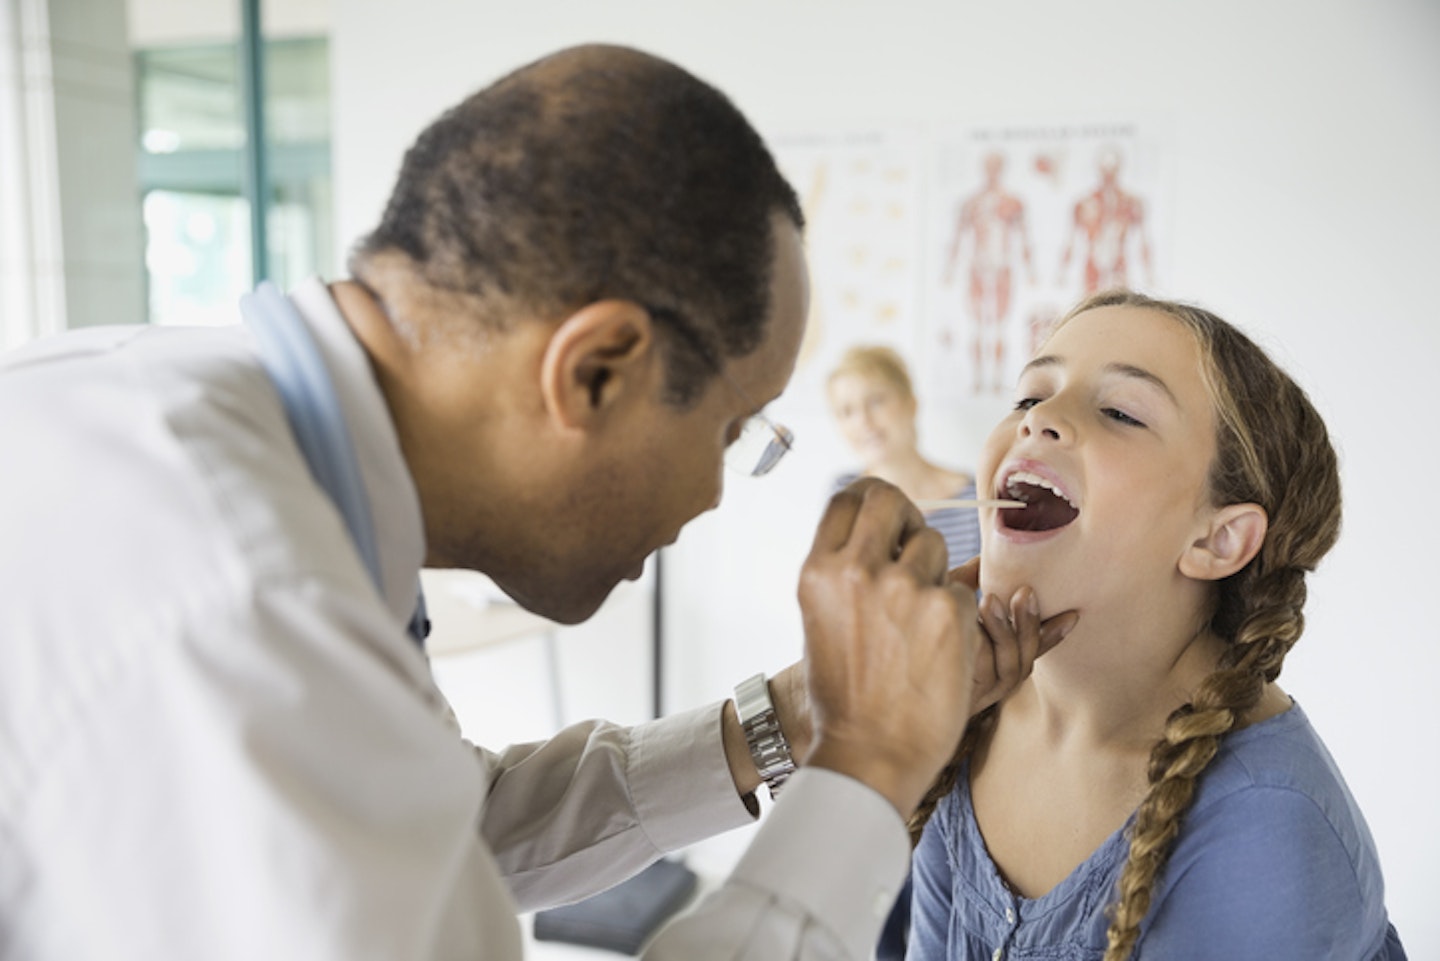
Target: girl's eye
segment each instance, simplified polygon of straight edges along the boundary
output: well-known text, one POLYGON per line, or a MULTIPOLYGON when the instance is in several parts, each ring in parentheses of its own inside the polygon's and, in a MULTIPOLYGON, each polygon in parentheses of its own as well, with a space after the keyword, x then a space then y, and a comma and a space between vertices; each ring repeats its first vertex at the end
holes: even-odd
POLYGON ((1122 424, 1135 427, 1147 427, 1144 423, 1129 415, 1124 412, 1114 408, 1103 408, 1102 413, 1106 416, 1122 424))
POLYGON ((1018 411, 1027 411, 1039 403, 1041 399, 1032 397, 1019 399, 1014 405, 1014 409, 1018 411))

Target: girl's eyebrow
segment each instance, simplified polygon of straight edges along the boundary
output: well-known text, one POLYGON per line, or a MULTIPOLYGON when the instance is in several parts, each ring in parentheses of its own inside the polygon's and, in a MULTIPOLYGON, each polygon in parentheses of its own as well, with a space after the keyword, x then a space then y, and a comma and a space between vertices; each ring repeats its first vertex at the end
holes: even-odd
MULTIPOLYGON (((1169 387, 1160 377, 1145 369, 1131 364, 1113 362, 1105 365, 1103 369, 1106 372, 1137 379, 1158 388, 1175 406, 1179 407, 1179 401, 1169 387)), ((1063 359, 1056 355, 1043 355, 1035 358, 1026 364, 1022 370, 1022 376, 1034 369, 1055 366, 1063 366, 1063 359)))

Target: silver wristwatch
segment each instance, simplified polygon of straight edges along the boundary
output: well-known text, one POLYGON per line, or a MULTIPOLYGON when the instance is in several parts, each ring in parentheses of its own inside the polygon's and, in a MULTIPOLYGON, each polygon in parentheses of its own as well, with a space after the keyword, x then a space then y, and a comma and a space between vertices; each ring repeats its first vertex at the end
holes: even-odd
POLYGON ((781 787, 796 768, 790 747, 781 729, 768 689, 768 680, 762 672, 736 685, 735 692, 737 712, 754 762, 773 799, 778 797, 781 787))

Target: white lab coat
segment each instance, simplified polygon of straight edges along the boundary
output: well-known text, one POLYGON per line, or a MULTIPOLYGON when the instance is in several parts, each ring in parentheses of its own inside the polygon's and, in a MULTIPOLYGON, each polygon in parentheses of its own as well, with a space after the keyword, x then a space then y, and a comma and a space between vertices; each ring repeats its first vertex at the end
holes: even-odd
MULTIPOLYGON (((491 753, 464 742, 419 650, 405 633, 424 550, 418 499, 367 360, 320 281, 307 281, 291 296, 317 337, 354 439, 380 542, 383 591, 374 589, 338 514, 312 480, 244 329, 90 328, 0 358, 0 959, 306 959, 520 959, 518 912, 581 898, 625 877, 656 857, 750 820, 729 776, 720 740, 719 705, 627 729, 595 722, 574 726, 550 741, 491 753)), ((909 850, 900 818, 876 793, 830 771, 800 771, 728 881, 651 944, 650 960, 866 958, 906 870, 909 850)))

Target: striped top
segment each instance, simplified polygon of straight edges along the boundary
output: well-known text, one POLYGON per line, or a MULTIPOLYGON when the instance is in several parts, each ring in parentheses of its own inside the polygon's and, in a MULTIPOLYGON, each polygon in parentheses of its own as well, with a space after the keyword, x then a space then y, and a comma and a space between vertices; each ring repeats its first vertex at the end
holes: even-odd
MULTIPOLYGON (((952 569, 979 554, 981 545, 977 510, 970 508, 943 508, 925 513, 926 521, 943 536, 948 549, 949 565, 952 569)), ((833 490, 837 492, 864 475, 857 472, 852 472, 839 476, 833 490)), ((952 497, 956 499, 971 499, 978 496, 973 479, 952 497)))

